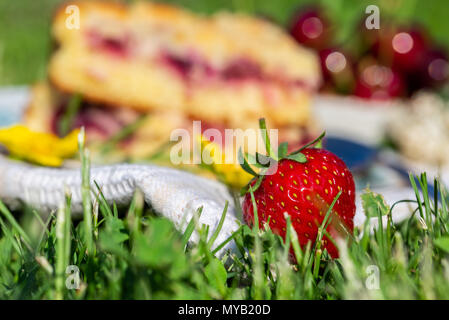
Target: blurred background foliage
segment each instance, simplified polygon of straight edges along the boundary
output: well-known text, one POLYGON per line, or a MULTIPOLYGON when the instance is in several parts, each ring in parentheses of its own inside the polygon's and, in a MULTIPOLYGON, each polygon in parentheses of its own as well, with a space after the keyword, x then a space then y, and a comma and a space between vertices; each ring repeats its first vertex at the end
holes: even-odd
MULTIPOLYGON (((449 5, 447 0, 420 1, 416 0, 323 0, 319 1, 303 0, 169 0, 164 2, 175 3, 201 13, 210 13, 220 10, 240 11, 267 17, 285 26, 297 8, 311 3, 321 4, 332 21, 338 42, 345 46, 351 46, 351 39, 358 30, 356 26, 365 15, 365 9, 368 5, 375 4, 380 7, 381 25, 384 18, 391 19, 399 24, 410 24, 417 23, 423 26, 430 34, 437 44, 449 49, 449 37, 446 32, 449 28, 449 20, 447 16, 449 5)), ((0 0, 0 85, 10 85, 27 84, 45 77, 46 62, 51 51, 52 43, 49 30, 52 15, 55 9, 63 0, 0 0)))

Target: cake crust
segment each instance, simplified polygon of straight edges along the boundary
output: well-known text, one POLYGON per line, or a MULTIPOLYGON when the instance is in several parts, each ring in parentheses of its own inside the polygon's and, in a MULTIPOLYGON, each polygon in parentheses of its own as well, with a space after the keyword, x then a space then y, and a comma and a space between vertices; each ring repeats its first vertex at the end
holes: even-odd
POLYGON ((299 45, 279 27, 269 22, 244 15, 220 12, 211 16, 203 16, 169 5, 139 2, 129 6, 99 1, 72 1, 61 6, 54 16, 52 32, 59 46, 49 62, 49 79, 56 88, 67 93, 81 93, 85 99, 114 107, 127 107, 143 112, 170 110, 186 113, 192 117, 225 123, 232 127, 239 127, 252 119, 263 117, 271 119, 274 125, 302 124, 310 119, 309 96, 320 83, 319 63, 315 55, 299 45), (65 10, 70 4, 78 6, 80 14, 80 29, 70 29, 66 27, 67 14, 65 10))

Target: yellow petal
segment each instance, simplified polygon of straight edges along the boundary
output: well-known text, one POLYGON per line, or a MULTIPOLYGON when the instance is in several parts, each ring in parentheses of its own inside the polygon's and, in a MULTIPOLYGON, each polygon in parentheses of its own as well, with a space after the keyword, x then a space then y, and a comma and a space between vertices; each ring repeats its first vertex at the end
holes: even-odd
POLYGON ((60 166, 65 158, 69 158, 76 154, 78 148, 77 141, 77 137, 79 130, 74 130, 64 138, 60 138, 52 133, 33 132, 23 125, 16 125, 8 128, 0 129, 0 142, 9 152, 11 156, 23 159, 32 162, 48 166, 60 166))
POLYGON ((210 141, 203 136, 199 136, 195 138, 201 143, 201 149, 202 155, 204 150, 208 151, 212 158, 213 163, 208 166, 210 170, 214 172, 227 184, 235 188, 240 188, 246 185, 252 178, 250 174, 243 170, 239 164, 231 163, 225 163, 226 156, 219 145, 215 143, 210 141))

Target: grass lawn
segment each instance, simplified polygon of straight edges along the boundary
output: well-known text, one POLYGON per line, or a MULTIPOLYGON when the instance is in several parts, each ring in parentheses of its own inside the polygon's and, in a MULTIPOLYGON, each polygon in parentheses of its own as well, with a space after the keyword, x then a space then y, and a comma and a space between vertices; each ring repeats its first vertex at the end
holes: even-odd
MULTIPOLYGON (((184 234, 180 234, 168 220, 160 218, 144 205, 142 195, 137 192, 128 208, 121 210, 107 204, 101 193, 96 192, 99 205, 97 210, 85 205, 84 219, 76 222, 70 219, 70 196, 66 201, 66 206, 44 218, 32 208, 26 208, 20 212, 13 213, 0 201, 0 299, 449 299, 449 209, 446 202, 448 192, 436 182, 435 194, 428 195, 425 174, 417 182, 424 194, 420 195, 414 178, 410 177, 418 198, 408 201, 415 210, 413 216, 399 224, 393 225, 391 216, 395 209, 385 204, 380 196, 369 192, 363 195, 363 207, 367 217, 378 219, 379 224, 371 233, 368 224, 355 229, 354 235, 340 245, 340 258, 332 259, 320 247, 322 234, 318 233, 316 243, 301 249, 296 233, 287 218, 287 234, 285 242, 268 229, 260 230, 243 225, 226 241, 235 240, 240 254, 227 254, 219 260, 214 255, 217 249, 212 250, 213 238, 204 226, 198 225, 194 216, 184 234), (195 228, 201 237, 197 246, 186 245, 195 228), (81 271, 78 283, 70 272, 69 265, 73 265, 81 271), (297 261, 291 264, 288 259, 291 252, 297 261), (434 202, 439 196, 442 202, 434 202), (383 223, 381 217, 388 218, 383 223)), ((88 162, 83 159, 82 175, 87 182, 88 162)), ((321 226, 323 231, 330 219, 331 205, 321 226)), ((85 188, 84 202, 90 203, 89 191, 85 188)))

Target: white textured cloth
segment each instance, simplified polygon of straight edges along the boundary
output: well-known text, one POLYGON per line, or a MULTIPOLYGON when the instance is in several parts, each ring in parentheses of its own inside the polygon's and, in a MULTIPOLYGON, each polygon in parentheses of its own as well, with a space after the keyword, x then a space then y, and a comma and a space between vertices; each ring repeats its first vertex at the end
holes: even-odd
MULTIPOLYGON (((115 165, 92 167, 91 172, 91 187, 94 193, 97 191, 96 182, 109 203, 126 204, 130 203, 136 189, 140 189, 143 193, 146 202, 158 213, 171 220, 179 231, 183 232, 196 211, 203 206, 199 223, 210 225, 209 236, 216 230, 226 202, 228 202, 228 208, 224 224, 213 246, 214 248, 228 238, 239 226, 236 215, 234 201, 225 186, 221 183, 182 171, 158 166, 143 165, 119 164, 115 165)), ((60 169, 39 167, 16 161, 0 156, 0 199, 12 206, 16 206, 22 202, 29 204, 44 213, 56 209, 64 203, 65 191, 69 192, 72 197, 72 214, 77 215, 82 214, 81 179, 81 171, 77 169, 60 169)), ((414 199, 414 191, 409 188, 383 190, 387 201, 391 205, 398 199, 414 199)), ((395 208, 393 216, 395 223, 403 220, 411 214, 410 204, 404 203, 395 208)), ((355 226, 362 226, 365 220, 359 192, 356 200, 357 211, 354 221, 355 226)), ((218 252, 218 256, 222 256, 228 249, 235 252, 235 245, 232 240, 222 249, 218 252)), ((198 242, 198 235, 195 231, 190 239, 194 243, 198 242)), ((373 218, 369 220, 372 227, 377 226, 377 218, 373 218)))
MULTIPOLYGON (((224 224, 215 242, 213 247, 218 245, 229 237, 239 226, 236 219, 234 202, 226 187, 218 182, 181 171, 173 169, 149 165, 117 164, 119 165, 91 167, 91 184, 93 192, 97 191, 94 181, 98 184, 108 202, 114 201, 118 204, 126 204, 130 202, 137 188, 143 192, 145 200, 156 212, 171 220, 179 231, 183 232, 193 216, 194 212, 203 207, 199 223, 209 225, 209 237, 214 231, 218 225, 227 200, 229 204, 224 224)), ((0 199, 13 206, 24 202, 44 212, 56 209, 64 203, 64 194, 67 190, 72 195, 72 211, 74 215, 82 213, 81 180, 81 171, 77 169, 67 169, 39 167, 8 159, 0 155, 0 199)), ((234 250, 234 242, 232 241, 217 253, 220 257, 227 249, 234 250)), ((198 236, 195 231, 191 238, 192 242, 198 242, 198 236)))

